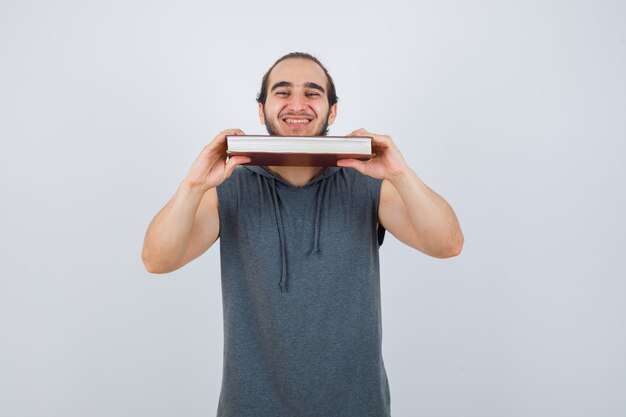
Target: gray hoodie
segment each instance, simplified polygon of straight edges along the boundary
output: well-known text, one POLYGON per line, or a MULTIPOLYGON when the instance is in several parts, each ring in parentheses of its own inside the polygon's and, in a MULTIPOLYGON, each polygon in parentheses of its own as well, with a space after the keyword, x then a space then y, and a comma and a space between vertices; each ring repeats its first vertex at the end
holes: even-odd
POLYGON ((218 188, 224 327, 224 367, 218 417, 382 417, 390 415, 390 397, 381 349, 382 340, 378 251, 385 230, 378 226, 377 215, 381 181, 363 175, 352 169, 327 168, 303 188, 292 186, 262 167, 247 166, 237 168, 231 177, 218 188))

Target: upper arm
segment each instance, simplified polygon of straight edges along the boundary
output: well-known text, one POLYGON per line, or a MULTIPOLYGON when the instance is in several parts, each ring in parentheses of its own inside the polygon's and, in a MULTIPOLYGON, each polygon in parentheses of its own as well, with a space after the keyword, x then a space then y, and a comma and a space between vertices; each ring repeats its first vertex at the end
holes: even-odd
POLYGON ((213 245, 219 236, 220 225, 219 224, 219 213, 218 198, 216 188, 212 188, 207 191, 203 197, 194 218, 191 236, 184 256, 181 262, 181 266, 186 264, 201 255, 213 245))
POLYGON ((378 215, 379 221, 382 226, 395 237, 402 242, 418 250, 424 252, 424 248, 415 232, 407 209, 399 193, 389 181, 383 179, 380 192, 378 215))

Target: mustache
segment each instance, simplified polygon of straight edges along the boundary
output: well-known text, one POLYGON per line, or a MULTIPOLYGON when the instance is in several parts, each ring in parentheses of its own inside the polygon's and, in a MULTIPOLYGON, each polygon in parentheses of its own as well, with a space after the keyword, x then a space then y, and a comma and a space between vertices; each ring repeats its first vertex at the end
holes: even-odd
POLYGON ((315 114, 307 112, 302 113, 284 112, 279 114, 280 119, 281 118, 292 117, 305 117, 311 119, 315 118, 315 114))

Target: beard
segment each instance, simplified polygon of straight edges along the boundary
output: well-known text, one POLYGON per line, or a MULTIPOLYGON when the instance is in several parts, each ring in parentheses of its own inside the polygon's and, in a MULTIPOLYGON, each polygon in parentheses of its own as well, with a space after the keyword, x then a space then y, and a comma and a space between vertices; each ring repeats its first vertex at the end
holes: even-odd
MULTIPOLYGON (((265 112, 265 109, 263 109, 265 120, 265 125, 269 135, 274 136, 280 136, 277 131, 278 129, 265 112)), ((328 121, 330 114, 330 109, 323 123, 320 127, 319 131, 311 136, 328 136, 328 128, 329 124, 328 121)))

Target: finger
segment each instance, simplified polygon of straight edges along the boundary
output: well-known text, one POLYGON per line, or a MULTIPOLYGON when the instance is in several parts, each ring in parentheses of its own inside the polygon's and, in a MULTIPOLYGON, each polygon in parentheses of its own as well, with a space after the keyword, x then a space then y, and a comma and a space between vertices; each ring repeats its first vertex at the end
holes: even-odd
POLYGON ((236 135, 243 135, 244 133, 241 129, 229 129, 221 132, 215 137, 213 141, 208 144, 206 148, 206 152, 213 152, 217 151, 224 154, 226 153, 227 145, 227 136, 236 135))
POLYGON ((395 146, 390 136, 384 135, 372 135, 373 140, 372 141, 372 146, 374 150, 387 150, 395 146))
POLYGON ((230 131, 233 133, 228 133, 228 135, 245 135, 245 133, 240 129, 231 129, 230 131))
POLYGON ((252 158, 245 156, 234 156, 230 158, 229 158, 225 166, 225 172, 224 174, 225 178, 229 178, 233 171, 238 165, 250 162, 252 158))
POLYGON ((212 159, 215 158, 223 160, 226 158, 226 154, 227 148, 226 139, 221 140, 217 137, 215 140, 204 147, 201 155, 206 158, 212 159))
POLYGON ((366 166, 366 162, 355 159, 339 159, 337 162, 337 166, 342 167, 346 167, 355 169, 361 173, 365 174, 366 166))
POLYGON ((234 128, 232 129, 228 129, 221 132, 220 133, 218 136, 237 135, 244 135, 244 132, 240 129, 234 128))
POLYGON ((363 128, 359 128, 361 129, 357 129, 350 133, 348 136, 370 136, 369 132, 365 129, 363 128))
POLYGON ((233 164, 238 165, 247 163, 251 162, 251 157, 241 155, 237 155, 237 156, 230 157, 228 162, 230 163, 232 161, 233 164))
POLYGON ((243 131, 239 129, 228 129, 219 133, 212 142, 212 143, 221 144, 226 142, 226 136, 243 135, 245 135, 243 131))

